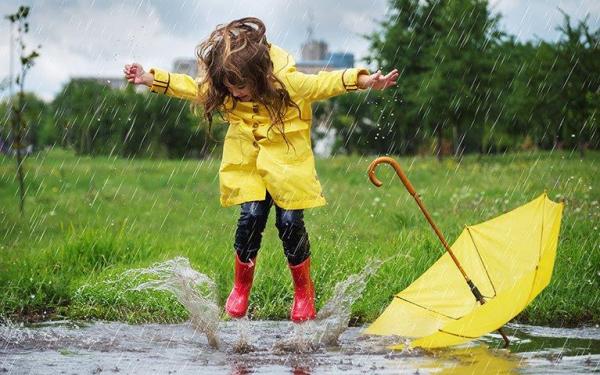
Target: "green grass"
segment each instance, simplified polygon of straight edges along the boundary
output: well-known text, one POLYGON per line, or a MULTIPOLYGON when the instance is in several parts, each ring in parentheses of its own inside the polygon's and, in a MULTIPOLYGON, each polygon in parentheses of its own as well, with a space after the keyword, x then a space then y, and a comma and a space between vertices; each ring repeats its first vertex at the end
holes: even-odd
MULTIPOLYGON (((14 160, 0 155, 0 315, 15 320, 65 317, 76 318, 98 318, 139 322, 173 322, 185 319, 187 314, 174 298, 162 292, 130 292, 131 280, 114 281, 123 270, 145 266, 180 255, 188 257, 195 268, 213 278, 218 283, 220 303, 225 300, 231 284, 233 268, 233 238, 239 209, 218 206, 218 160, 137 160, 81 157, 57 148, 26 159, 27 185, 26 215, 19 216, 14 160)), ((576 154, 536 152, 483 157, 467 156, 460 164, 450 159, 440 163, 432 158, 414 157, 398 159, 448 240, 453 241, 465 225, 483 221, 532 200, 546 189, 551 199, 565 198, 566 204, 552 283, 516 320, 535 324, 570 325, 600 324, 600 213, 599 172, 600 152, 591 152, 582 160, 576 154)), ((353 322, 373 321, 395 295, 428 268, 441 255, 440 247, 417 207, 390 168, 382 167, 378 173, 385 186, 378 190, 369 183, 365 171, 371 159, 354 156, 316 161, 328 205, 304 213, 310 236, 318 304, 324 303, 335 283, 362 269, 370 257, 392 258, 372 277, 362 298, 353 307, 353 322)), ((292 296, 291 281, 272 215, 266 228, 249 309, 255 319, 286 319, 292 296)))

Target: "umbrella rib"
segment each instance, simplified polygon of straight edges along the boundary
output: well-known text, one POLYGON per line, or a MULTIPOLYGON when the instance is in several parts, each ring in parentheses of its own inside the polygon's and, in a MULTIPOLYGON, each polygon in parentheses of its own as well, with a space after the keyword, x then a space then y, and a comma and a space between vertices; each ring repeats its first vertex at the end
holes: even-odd
POLYGON ((453 320, 458 320, 462 317, 453 317, 439 312, 426 307, 399 296, 395 296, 395 298, 397 298, 414 305, 418 307, 431 312, 442 316, 453 320))
POLYGON ((444 329, 438 329, 438 331, 443 333, 458 337, 469 339, 476 339, 480 336, 473 337, 471 336, 467 336, 458 334, 443 330, 444 329))
POLYGON ((545 207, 546 203, 544 198, 544 200, 542 208, 541 222, 540 239, 538 255, 538 261, 536 267, 537 268, 538 267, 541 260, 542 254, 542 249, 544 230, 544 223, 545 207))
POLYGON ((542 256, 543 239, 544 231, 544 220, 546 201, 547 196, 544 192, 544 198, 545 198, 542 206, 541 225, 540 236, 540 240, 538 254, 538 260, 536 266, 536 276, 532 282, 532 283, 528 299, 531 300, 531 295, 534 291, 535 281, 537 277, 537 271, 538 271, 542 256))
POLYGON ((486 296, 488 298, 493 298, 497 296, 497 292, 493 282, 492 281, 491 277, 484 262, 477 246, 473 237, 469 226, 466 227, 466 228, 470 238, 475 248, 476 252, 483 267, 485 271, 487 277, 494 292, 494 294, 492 297, 486 296))

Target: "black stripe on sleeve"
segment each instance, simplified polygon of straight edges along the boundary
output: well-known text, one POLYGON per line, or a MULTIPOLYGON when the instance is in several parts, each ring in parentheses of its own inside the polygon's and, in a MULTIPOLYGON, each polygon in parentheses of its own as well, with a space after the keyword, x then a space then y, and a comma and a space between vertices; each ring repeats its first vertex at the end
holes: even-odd
POLYGON ((168 78, 165 89, 164 93, 166 94, 170 84, 170 73, 166 73, 168 74, 168 78))
POLYGON ((345 69, 342 74, 341 76, 342 82, 343 85, 346 90, 348 86, 347 85, 344 79, 344 75, 346 74, 347 70, 348 69, 345 69))

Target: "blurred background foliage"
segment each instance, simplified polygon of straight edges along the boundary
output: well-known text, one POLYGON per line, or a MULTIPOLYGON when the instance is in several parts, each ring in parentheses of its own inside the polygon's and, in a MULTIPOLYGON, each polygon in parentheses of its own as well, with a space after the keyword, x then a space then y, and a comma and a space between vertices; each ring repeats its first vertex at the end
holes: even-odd
MULTIPOLYGON (((560 28, 561 36, 556 42, 540 41, 521 42, 499 29, 499 16, 492 14, 487 0, 391 0, 389 13, 375 32, 365 35, 371 46, 367 64, 381 68, 385 72, 397 67, 401 73, 397 87, 383 92, 362 92, 335 98, 315 106, 315 117, 320 129, 336 129, 332 154, 428 154, 461 156, 465 153, 493 154, 524 149, 576 149, 583 155, 586 149, 599 147, 598 126, 598 110, 600 106, 600 30, 590 30, 587 18, 574 23, 566 13, 560 28)), ((94 81, 73 79, 49 104, 31 94, 27 95, 25 114, 27 124, 26 141, 36 150, 51 145, 71 149, 81 155, 115 155, 125 157, 173 158, 202 158, 219 155, 221 142, 227 127, 215 126, 210 137, 201 117, 192 114, 189 103, 163 96, 137 92, 131 87, 119 90, 94 81)), ((7 105, 0 103, 1 137, 7 145, 11 138, 7 105)), ((313 135, 315 143, 325 132, 316 130, 313 135)))

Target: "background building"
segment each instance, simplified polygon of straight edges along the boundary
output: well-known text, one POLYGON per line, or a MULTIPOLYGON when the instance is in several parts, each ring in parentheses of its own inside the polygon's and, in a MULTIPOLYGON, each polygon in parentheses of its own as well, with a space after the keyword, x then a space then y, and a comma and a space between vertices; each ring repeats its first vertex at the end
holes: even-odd
POLYGON ((330 53, 326 42, 322 40, 316 40, 313 36, 313 32, 311 27, 308 27, 307 41, 301 45, 301 60, 296 63, 297 69, 300 71, 307 73, 316 73, 323 70, 327 71, 331 70, 349 68, 354 67, 354 57, 353 53, 341 52, 330 53))

